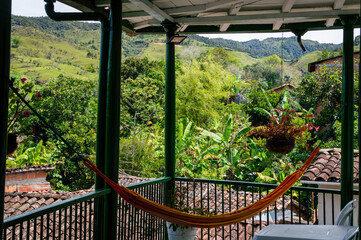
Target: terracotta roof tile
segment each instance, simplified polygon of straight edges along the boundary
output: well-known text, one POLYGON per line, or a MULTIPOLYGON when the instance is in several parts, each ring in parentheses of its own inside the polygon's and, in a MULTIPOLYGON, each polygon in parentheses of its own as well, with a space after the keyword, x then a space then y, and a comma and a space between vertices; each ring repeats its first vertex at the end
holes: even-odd
MULTIPOLYGON (((341 174, 341 149, 337 148, 327 149, 320 150, 320 153, 316 159, 313 163, 305 173, 301 179, 302 180, 314 181, 333 182, 340 182, 341 174)), ((354 149, 354 182, 358 182, 359 173, 358 169, 359 157, 359 151, 354 149)))
POLYGON ((29 166, 25 167, 13 168, 6 169, 6 174, 19 172, 36 171, 43 170, 48 171, 50 171, 56 168, 52 165, 37 165, 35 166, 29 166))

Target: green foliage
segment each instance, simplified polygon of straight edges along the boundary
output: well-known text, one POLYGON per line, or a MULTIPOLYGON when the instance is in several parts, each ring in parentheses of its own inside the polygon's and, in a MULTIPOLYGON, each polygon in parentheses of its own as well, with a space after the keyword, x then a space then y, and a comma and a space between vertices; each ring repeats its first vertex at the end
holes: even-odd
POLYGON ((13 168, 29 166, 47 164, 49 164, 49 158, 51 154, 47 151, 46 147, 43 145, 43 141, 42 140, 34 147, 30 147, 25 149, 25 145, 21 144, 20 146, 13 157, 15 159, 8 159, 6 160, 6 164, 7 168, 13 168))
POLYGON ((151 61, 150 62, 148 58, 141 58, 129 57, 131 58, 126 58, 122 63, 121 72, 121 76, 123 80, 129 79, 129 78, 134 80, 135 79, 141 74, 142 74, 146 73, 148 69, 153 68, 155 68, 157 65, 155 61, 151 61))
POLYGON ((321 55, 318 59, 317 61, 323 60, 325 59, 332 58, 337 56, 341 56, 342 54, 342 52, 338 51, 327 51, 326 49, 321 51, 321 55))
POLYGON ((248 65, 244 67, 244 78, 249 81, 256 80, 260 86, 265 89, 270 89, 283 84, 281 63, 282 61, 277 55, 273 55, 264 59, 263 62, 258 62, 252 65, 248 65))
POLYGON ((20 44, 21 41, 19 37, 13 37, 11 40, 11 47, 14 48, 18 48, 20 44))
MULTIPOLYGON (((342 70, 340 66, 334 66, 332 67, 322 67, 317 71, 303 77, 297 89, 297 94, 300 105, 306 109, 314 108, 316 116, 314 125, 320 127, 319 134, 323 135, 341 108, 342 75, 342 70)), ((358 74, 356 71, 354 78, 355 89, 358 89, 358 74)), ((359 94, 355 90, 355 104, 357 107, 357 103, 359 94)), ((330 136, 332 140, 335 136, 331 134, 330 136)), ((358 64, 358 60, 354 63, 358 64)), ((355 117, 357 114, 355 111, 355 117)))
POLYGON ((250 116, 250 120, 253 126, 264 125, 268 123, 270 116, 263 111, 258 110, 260 109, 266 109, 270 112, 270 106, 277 106, 281 101, 281 93, 277 93, 268 91, 265 92, 256 88, 254 85, 249 91, 247 97, 247 102, 241 106, 245 113, 250 116))
POLYGON ((96 72, 95 68, 91 65, 86 65, 85 67, 86 71, 93 73, 96 72))
POLYGON ((180 65, 180 70, 177 75, 177 114, 178 118, 188 118, 197 125, 203 127, 207 126, 214 119, 220 119, 220 111, 223 106, 222 101, 229 98, 231 92, 232 84, 236 79, 228 71, 224 70, 221 66, 207 57, 204 61, 200 62, 193 61, 188 64, 184 64, 180 65))
POLYGON ((123 134, 127 134, 130 132, 136 133, 139 129, 136 124, 145 125, 150 125, 158 122, 162 122, 164 115, 164 93, 165 78, 164 73, 158 70, 159 68, 155 62, 149 62, 148 59, 143 59, 129 58, 123 64, 122 72, 123 78, 123 85, 121 98, 122 104, 121 113, 121 122, 124 129, 123 134))
POLYGON ((120 140, 119 157, 120 163, 119 167, 125 171, 133 175, 144 177, 150 177, 154 178, 163 176, 164 168, 164 163, 163 159, 156 157, 154 147, 155 149, 155 145, 150 135, 139 135, 132 136, 128 138, 121 138, 120 140))
POLYGON ((250 124, 247 119, 243 119, 243 121, 235 123, 233 120, 233 116, 229 114, 229 116, 223 130, 215 133, 210 131, 204 130, 201 133, 202 136, 208 138, 212 141, 215 148, 213 152, 218 158, 218 165, 222 173, 226 173, 226 178, 232 180, 239 179, 242 172, 238 167, 240 163, 241 157, 246 151, 245 139, 248 133, 251 129, 250 124))
MULTIPOLYGON (((95 90, 96 84, 91 81, 87 81, 66 77, 59 77, 43 85, 41 90, 42 100, 38 107, 40 114, 58 130, 67 141, 79 152, 83 154, 93 156, 95 152, 96 105, 95 90)), ((62 143, 46 130, 46 135, 48 139, 56 144, 51 160, 55 162, 56 170, 51 173, 48 177, 54 189, 71 190, 83 189, 85 187, 89 187, 93 184, 94 176, 91 171, 83 167, 76 155, 62 143)), ((30 119, 35 129, 34 134, 36 136, 38 132, 44 132, 44 128, 37 118, 30 119)))

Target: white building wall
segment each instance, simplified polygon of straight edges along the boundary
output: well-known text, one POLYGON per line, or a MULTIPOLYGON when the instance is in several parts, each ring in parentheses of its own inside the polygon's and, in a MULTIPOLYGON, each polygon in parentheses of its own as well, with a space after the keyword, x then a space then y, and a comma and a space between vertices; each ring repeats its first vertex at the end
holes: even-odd
MULTIPOLYGON (((319 193, 318 200, 318 216, 319 224, 322 225, 331 225, 336 222, 337 217, 340 211, 341 202, 341 198, 339 194, 334 194, 333 197, 334 212, 332 214, 332 194, 325 194, 319 193), (332 215, 334 219, 332 220, 332 215)), ((357 226, 358 216, 358 205, 359 207, 358 199, 358 195, 354 195, 354 199, 356 199, 356 202, 354 204, 355 208, 353 214, 353 223, 356 227, 357 226)), ((320 188, 327 189, 335 189, 339 190, 340 189, 340 185, 336 186, 334 186, 318 184, 320 188)), ((354 186, 354 189, 357 190, 359 186, 354 186)))

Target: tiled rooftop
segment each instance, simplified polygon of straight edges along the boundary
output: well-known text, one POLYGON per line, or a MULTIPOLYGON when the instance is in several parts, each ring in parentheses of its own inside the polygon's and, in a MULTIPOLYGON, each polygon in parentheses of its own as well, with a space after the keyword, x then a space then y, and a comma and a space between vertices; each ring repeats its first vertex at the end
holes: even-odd
MULTIPOLYGON (((6 218, 39 208, 63 200, 71 198, 75 196, 83 194, 88 193, 95 189, 88 189, 72 192, 58 192, 52 191, 30 192, 21 192, 5 193, 4 219, 6 218)), ((133 183, 138 183, 150 179, 137 177, 125 174, 119 174, 119 184, 123 185, 127 185, 133 183)), ((15 168, 11 171, 17 171, 15 168)))
POLYGON ((31 166, 15 168, 6 169, 6 174, 13 173, 23 172, 32 171, 37 171, 42 170, 49 171, 54 169, 54 166, 52 165, 39 165, 35 166, 31 166))
MULTIPOLYGON (((320 150, 320 153, 316 159, 313 163, 305 173, 301 179, 302 180, 314 181, 327 182, 340 182, 341 174, 341 148, 334 148, 332 149, 324 149, 320 150)), ((354 183, 358 182, 359 176, 359 151, 354 149, 354 183)))

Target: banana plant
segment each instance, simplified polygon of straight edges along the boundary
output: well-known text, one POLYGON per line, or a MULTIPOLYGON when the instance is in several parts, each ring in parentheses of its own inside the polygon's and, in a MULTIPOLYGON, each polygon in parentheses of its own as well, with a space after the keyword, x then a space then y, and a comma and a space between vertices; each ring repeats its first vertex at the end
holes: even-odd
POLYGON ((183 156, 187 150, 190 150, 195 137, 195 131, 192 122, 187 119, 186 121, 179 121, 177 130, 178 129, 177 133, 175 149, 176 153, 176 159, 182 159, 183 156))
POLYGON ((213 143, 214 148, 213 153, 218 156, 219 160, 219 167, 223 168, 223 170, 229 170, 233 172, 237 169, 242 155, 246 148, 236 149, 238 144, 243 140, 243 142, 247 134, 251 129, 251 123, 248 122, 242 123, 240 127, 236 129, 234 125, 232 114, 230 114, 227 121, 225 126, 222 132, 214 133, 206 130, 202 130, 201 134, 202 136, 210 139, 213 143))
POLYGON ((43 143, 42 139, 35 147, 31 147, 26 149, 25 151, 24 146, 25 145, 21 145, 17 151, 14 161, 13 161, 17 167, 21 167, 28 166, 45 164, 49 163, 49 159, 51 154, 47 153, 46 148, 43 144, 43 143))
MULTIPOLYGON (((283 109, 287 109, 291 107, 295 108, 297 110, 304 112, 308 114, 312 112, 313 110, 311 109, 308 111, 305 110, 298 102, 291 99, 288 95, 289 95, 288 91, 284 91, 283 94, 281 102, 279 104, 280 108, 283 109)), ((276 111, 277 106, 272 106, 272 104, 270 102, 264 89, 261 89, 264 98, 268 107, 268 109, 261 108, 255 107, 256 110, 263 113, 269 117, 270 118, 276 115, 277 115, 277 109, 276 111)))

